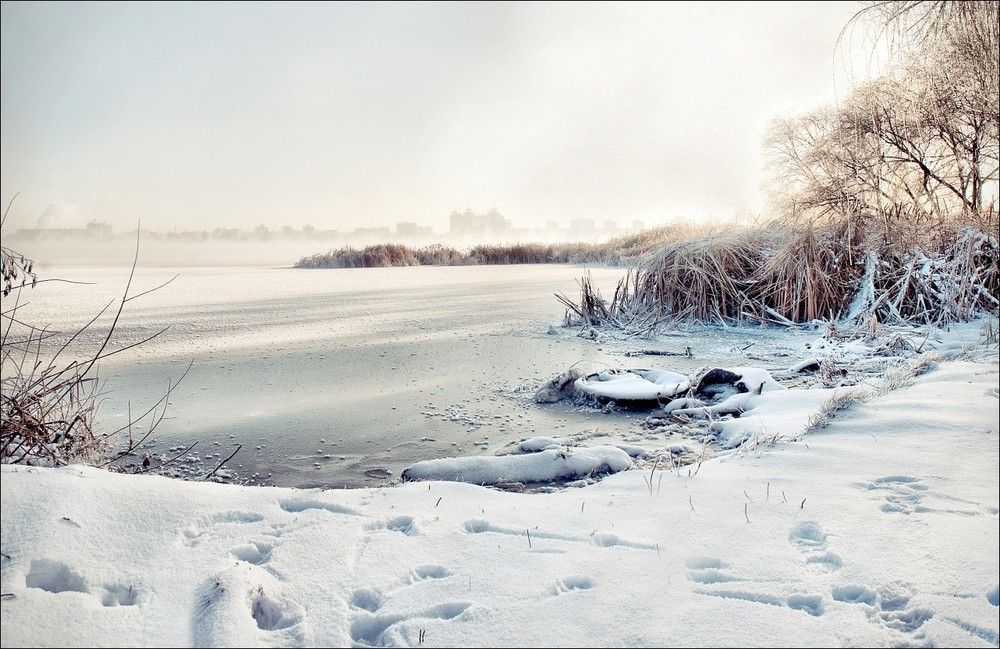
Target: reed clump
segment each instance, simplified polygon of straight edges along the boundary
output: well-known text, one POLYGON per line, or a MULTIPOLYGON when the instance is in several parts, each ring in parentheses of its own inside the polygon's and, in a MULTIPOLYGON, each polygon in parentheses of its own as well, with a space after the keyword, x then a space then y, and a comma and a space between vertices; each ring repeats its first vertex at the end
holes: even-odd
POLYGON ((577 263, 597 263, 609 265, 625 265, 633 263, 652 246, 680 240, 693 234, 714 231, 712 226, 673 224, 619 236, 602 243, 581 242, 480 244, 464 250, 438 244, 415 248, 395 243, 374 244, 360 249, 348 246, 301 258, 294 266, 298 268, 359 268, 428 265, 442 266, 577 263))
POLYGON ((952 231, 936 241, 936 246, 926 249, 888 250, 868 263, 862 282, 862 292, 867 298, 866 310, 881 322, 916 322, 922 324, 945 324, 957 321, 968 321, 980 314, 996 314, 1000 303, 1000 250, 996 236, 968 227, 952 231))
POLYGON ((1000 311, 1000 252, 994 225, 988 231, 961 219, 922 228, 903 222, 908 236, 897 236, 904 228, 891 227, 886 220, 840 219, 805 221, 784 220, 760 226, 722 231, 660 245, 649 250, 619 285, 612 300, 606 302, 588 279, 582 281, 580 302, 556 296, 588 324, 630 329, 639 321, 646 329, 673 320, 742 325, 749 322, 789 325, 818 321, 839 321, 874 327, 880 324, 943 324, 966 320, 1000 311))
POLYGON ((558 263, 557 258, 561 255, 553 244, 521 243, 504 245, 476 245, 469 251, 469 259, 471 264, 492 265, 519 264, 537 264, 558 263))
POLYGON ((36 287, 38 279, 31 260, 4 245, 0 250, 0 264, 2 268, 4 307, 0 312, 1 338, 0 367, 2 371, 0 382, 0 461, 5 463, 46 464, 54 465, 82 457, 90 457, 100 446, 100 440, 93 431, 92 421, 96 407, 96 378, 90 375, 91 364, 71 361, 61 367, 56 361, 66 344, 47 363, 42 352, 44 345, 54 337, 54 332, 25 323, 19 316, 21 290, 36 287))
MULTIPOLYGON (((0 246, 4 301, 0 316, 0 463, 51 466, 81 463, 136 473, 156 471, 168 462, 153 462, 146 457, 139 466, 131 463, 141 445, 154 434, 166 411, 171 388, 151 407, 137 417, 130 414, 125 424, 116 430, 99 430, 94 424, 103 385, 97 375, 97 365, 103 359, 141 345, 164 332, 166 328, 135 342, 123 344, 116 341, 117 326, 127 303, 160 287, 136 294, 130 294, 138 256, 138 240, 136 254, 126 287, 120 299, 107 305, 85 325, 72 332, 55 331, 46 325, 37 325, 22 315, 22 291, 32 290, 46 279, 39 280, 31 260, 5 246, 0 246), (106 312, 111 318, 111 323, 98 337, 95 347, 82 342, 94 332, 95 324, 106 312), (119 450, 113 450, 112 441, 123 439, 119 450), (146 429, 142 434, 134 434, 141 426, 146 429)), ((0 227, 6 222, 6 210, 0 227)))
POLYGON ((60 332, 28 322, 19 315, 22 305, 20 292, 39 283, 29 261, 4 247, 0 253, 4 270, 4 294, 8 299, 1 314, 0 355, 0 463, 57 466, 75 463, 109 466, 127 458, 153 433, 164 414, 169 392, 149 410, 117 430, 106 432, 96 430, 94 423, 100 396, 100 382, 96 374, 96 366, 100 360, 146 342, 164 331, 128 345, 111 349, 115 331, 124 306, 132 298, 127 289, 119 301, 111 324, 95 349, 84 349, 80 341, 97 320, 115 304, 109 304, 82 328, 72 333, 60 332), (125 432, 129 436, 124 450, 108 455, 112 438, 125 432), (148 430, 139 438, 133 437, 133 427, 149 416, 148 430))
POLYGON ((757 306, 760 312, 758 318, 773 318, 795 322, 804 322, 820 319, 836 320, 846 304, 850 302, 863 269, 863 259, 859 255, 862 245, 856 229, 850 228, 848 221, 823 225, 809 223, 776 229, 771 235, 772 245, 759 267, 755 269, 751 282, 751 308, 757 306))
POLYGON ((372 245, 359 249, 350 246, 302 258, 296 263, 296 267, 303 268, 362 268, 385 267, 403 267, 420 265, 421 261, 412 249, 400 244, 389 243, 372 245))
POLYGON ((436 244, 422 247, 414 251, 414 253, 420 265, 431 265, 444 266, 461 265, 465 257, 463 253, 453 247, 436 244))
POLYGON ((753 301, 752 291, 756 282, 755 275, 766 260, 768 248, 774 244, 777 235, 771 229, 744 229, 725 231, 666 244, 652 249, 640 261, 632 295, 660 315, 681 315, 685 318, 703 321, 733 321, 742 322, 753 301))

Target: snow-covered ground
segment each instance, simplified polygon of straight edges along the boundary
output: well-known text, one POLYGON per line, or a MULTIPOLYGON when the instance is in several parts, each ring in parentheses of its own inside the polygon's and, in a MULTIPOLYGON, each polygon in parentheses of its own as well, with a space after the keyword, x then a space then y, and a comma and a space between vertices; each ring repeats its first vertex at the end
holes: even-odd
POLYGON ((2 466, 3 646, 902 646, 997 646, 998 522, 997 366, 995 362, 947 361, 907 386, 844 410, 824 428, 795 443, 764 444, 705 461, 695 471, 625 470, 586 487, 541 494, 515 494, 458 482, 409 482, 396 487, 324 491, 187 482, 154 476, 129 476, 76 466, 56 470, 2 466))

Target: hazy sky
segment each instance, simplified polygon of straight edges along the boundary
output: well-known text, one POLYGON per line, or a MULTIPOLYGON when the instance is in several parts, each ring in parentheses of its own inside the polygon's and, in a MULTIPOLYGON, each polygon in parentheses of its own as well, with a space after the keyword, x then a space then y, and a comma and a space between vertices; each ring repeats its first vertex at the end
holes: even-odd
POLYGON ((101 219, 121 230, 136 226, 159 230, 292 225, 344 230, 414 221, 445 232, 451 210, 495 208, 522 228, 575 218, 655 223, 674 217, 713 219, 760 209, 760 144, 768 119, 829 104, 843 88, 844 55, 835 49, 838 34, 859 6, 858 2, 472 3, 67 3, 3 2, 2 9, 2 197, 4 205, 18 192, 7 227, 70 226, 101 219))

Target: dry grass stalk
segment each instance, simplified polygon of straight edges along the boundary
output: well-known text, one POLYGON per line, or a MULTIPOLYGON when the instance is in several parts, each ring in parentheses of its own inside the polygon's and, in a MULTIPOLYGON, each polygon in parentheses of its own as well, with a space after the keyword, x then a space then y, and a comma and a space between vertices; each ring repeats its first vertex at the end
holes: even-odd
POLYGON ((802 435, 813 433, 827 426, 836 413, 847 408, 856 403, 866 401, 871 395, 870 391, 855 387, 835 390, 821 405, 819 409, 811 415, 802 435))
MULTIPOLYGON (((133 453, 155 430, 164 415, 170 391, 138 418, 129 417, 128 423, 119 430, 103 433, 94 430, 94 418, 100 393, 95 368, 98 361, 144 343, 163 333, 165 329, 137 342, 119 347, 112 345, 117 325, 127 302, 149 292, 130 295, 138 254, 138 240, 136 254, 125 290, 118 302, 112 321, 96 349, 90 351, 78 349, 83 334, 116 303, 110 303, 85 325, 57 344, 56 333, 23 321, 18 315, 20 291, 36 284, 28 262, 4 249, 3 254, 5 291, 9 288, 14 295, 14 304, 5 308, 0 315, 2 329, 0 395, 0 462, 55 466, 76 462, 107 466, 133 453), (111 438, 125 432, 129 434, 125 449, 108 457, 107 450, 111 438), (7 272, 9 262, 17 265, 31 276, 32 282, 17 281, 17 275, 7 272), (151 420, 144 435, 137 439, 132 433, 133 427, 148 415, 151 420)), ((156 469, 147 463, 140 471, 156 469)))
POLYGON ((853 297, 861 271, 853 252, 858 242, 852 241, 845 223, 826 225, 809 223, 804 226, 790 226, 784 242, 778 248, 756 272, 755 296, 768 313, 777 314, 785 320, 796 323, 825 319, 837 320, 853 297))
POLYGON ((1000 341, 1000 327, 997 327, 1000 323, 996 317, 989 316, 984 318, 981 330, 981 337, 983 346, 989 346, 996 347, 1000 341))
POLYGON ((639 276, 636 281, 637 292, 655 297, 655 307, 660 314, 684 314, 688 320, 743 323, 745 312, 753 306, 747 292, 753 288, 755 272, 762 264, 771 233, 767 230, 744 230, 715 234, 707 237, 676 242, 652 250, 639 266, 639 276))

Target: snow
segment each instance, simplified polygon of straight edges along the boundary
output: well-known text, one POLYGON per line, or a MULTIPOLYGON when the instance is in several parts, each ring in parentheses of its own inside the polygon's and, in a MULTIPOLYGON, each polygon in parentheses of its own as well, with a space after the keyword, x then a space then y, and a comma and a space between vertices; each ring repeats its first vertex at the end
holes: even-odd
MULTIPOLYGON (((242 486, 109 472, 84 466, 44 468, 1 466, 2 646, 462 646, 796 646, 998 646, 1000 476, 997 347, 942 334, 917 370, 856 387, 749 390, 742 416, 712 421, 713 431, 731 447, 692 466, 640 465, 633 460, 638 449, 606 445, 576 446, 557 436, 526 436, 515 454, 419 462, 407 469, 413 479, 389 487, 332 490, 242 486), (604 462, 608 475, 548 492, 515 493, 456 479, 526 481, 592 472, 604 462)), ((774 378, 750 371, 757 387, 774 378)))
POLYGON ((577 449, 570 447, 547 448, 529 455, 509 455, 494 457, 462 457, 419 461, 403 471, 404 480, 448 480, 490 485, 505 482, 539 482, 583 477, 597 473, 613 473, 625 470, 633 465, 627 451, 610 446, 595 446, 577 449))
POLYGON ((663 370, 642 368, 635 368, 622 371, 608 370, 577 379, 574 386, 581 392, 597 397, 618 400, 632 400, 637 401, 669 398, 684 392, 690 387, 688 378, 676 372, 663 370))

